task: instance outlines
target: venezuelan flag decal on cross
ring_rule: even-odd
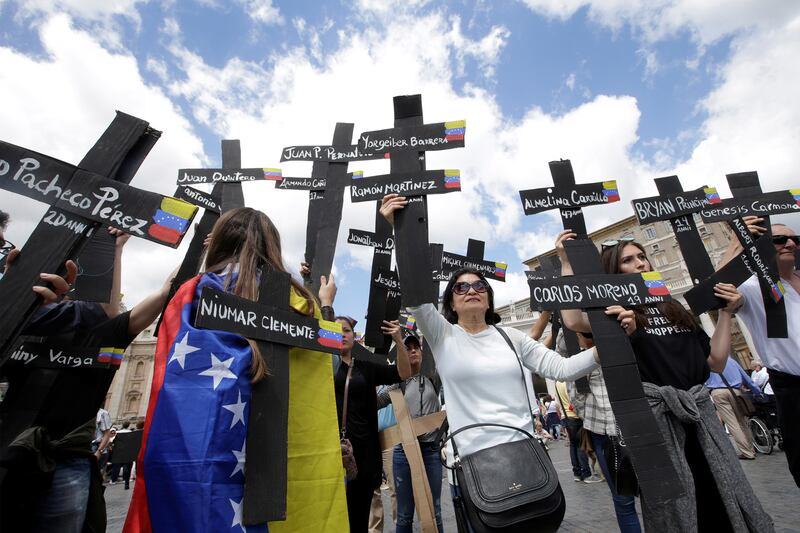
[[[277,181],[282,179],[282,173],[281,169],[275,168],[263,168],[263,178],[266,180]]]
[[[320,345],[333,348],[342,348],[342,334],[341,325],[335,322],[319,320],[320,328],[318,331],[318,337],[317,341]]]
[[[785,290],[780,280],[776,284],[771,286],[771,290],[773,298],[776,302],[780,301],[783,297],[785,293]]]
[[[363,171],[353,171],[352,175],[352,179],[361,179],[365,176],[364,175]]]
[[[464,140],[466,125],[466,120],[461,120],[459,121],[453,121],[445,122],[445,136],[448,141]]]
[[[497,262],[495,263],[496,271],[496,275],[499,277],[505,278],[507,267],[507,263]]]
[[[617,184],[615,180],[611,180],[609,181],[605,181],[602,183],[603,187],[602,191],[608,200],[608,202],[615,202],[620,200],[619,191],[618,193]]]
[[[190,203],[171,197],[165,197],[153,217],[154,224],[149,226],[148,231],[150,236],[160,241],[170,244],[175,244],[180,241],[182,235],[186,232],[189,222],[198,208]]]
[[[707,199],[711,204],[721,203],[721,200],[717,191],[715,187],[708,187],[703,189]]]
[[[659,296],[665,296],[670,294],[668,288],[664,282],[660,272],[643,272],[641,275],[650,295]]]
[[[405,322],[403,325],[406,329],[413,330],[415,329],[416,325],[416,320],[414,316],[413,315],[409,315],[405,318]]]
[[[124,357],[124,349],[117,348],[113,347],[101,347],[96,361],[103,363],[111,363],[116,366],[120,366],[121,363]]]
[[[799,204],[800,206],[800,189],[790,189],[789,191],[792,195],[798,206]]]
[[[461,186],[460,177],[460,170],[450,169],[444,171],[445,188],[450,189],[456,189],[460,190]]]

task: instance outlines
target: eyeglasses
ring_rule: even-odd
[[[788,240],[792,240],[796,246],[800,246],[800,236],[794,235],[773,235],[772,240],[773,244],[777,245],[782,246],[787,244]]]
[[[614,240],[607,240],[601,243],[601,248],[603,249],[612,247],[620,245],[622,243],[627,243],[632,242],[636,239],[632,236],[619,237],[621,238]]]
[[[470,288],[474,289],[478,293],[483,293],[487,291],[488,287],[487,282],[481,280],[477,280],[473,282],[459,282],[454,284],[453,288],[453,292],[459,295],[463,295],[469,292]]]

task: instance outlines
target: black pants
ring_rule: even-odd
[[[769,381],[772,386],[776,401],[779,425],[782,435],[785,454],[789,465],[789,469],[798,487],[800,487],[800,376],[785,373],[769,369]]]
[[[111,472],[110,477],[111,481],[116,482],[119,476],[121,469],[122,471],[122,476],[125,483],[128,484],[130,480],[132,468],[132,463],[112,463],[111,468]]]
[[[570,457],[572,465],[573,474],[582,480],[591,476],[592,473],[588,462],[588,458],[585,452],[581,449],[580,442],[581,430],[584,422],[581,419],[565,417],[562,421],[566,428],[570,444]]]

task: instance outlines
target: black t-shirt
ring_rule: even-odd
[[[7,394],[0,406],[0,421],[13,416],[15,411],[26,408],[19,403],[25,387],[34,387],[40,382],[47,381],[46,376],[50,373],[58,373],[49,389],[41,391],[46,395],[32,425],[46,427],[51,439],[58,439],[95,417],[98,409],[102,406],[116,370],[115,366],[104,368],[64,368],[54,369],[23,365],[7,364],[3,370],[9,382]],[[125,349],[136,336],[128,333],[130,312],[125,312],[112,319],[107,319],[96,326],[85,324],[71,336],[72,346],[110,347]],[[69,341],[62,338],[57,341],[62,345]],[[26,332],[37,330],[30,328]]]
[[[370,475],[380,474],[381,456],[379,447],[376,386],[402,382],[395,366],[382,365],[361,359],[357,360],[353,359],[354,365],[350,381],[348,395],[347,431],[346,435],[352,442],[360,478],[363,472]],[[345,384],[349,366],[341,363],[334,378],[339,425],[341,428]]]
[[[655,307],[646,307],[644,311],[648,325],[644,328],[638,328],[630,338],[637,362],[642,381],[652,383],[659,386],[672,386],[678,389],[687,390],[697,384],[702,384],[708,379],[710,372],[707,362],[707,358],[710,352],[710,339],[703,329],[699,327],[694,330],[674,325]]]

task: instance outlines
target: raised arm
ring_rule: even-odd
[[[148,296],[134,307],[130,312],[128,330],[131,335],[137,335],[156,319],[164,307],[169,294],[170,289],[173,279],[177,273],[179,267],[172,271],[160,289],[156,292]]]
[[[381,328],[384,334],[391,336],[396,346],[396,364],[398,373],[403,380],[410,378],[413,374],[408,355],[402,336],[398,320],[390,321],[384,320]]]
[[[711,350],[707,361],[711,370],[715,372],[723,372],[731,349],[731,328],[732,314],[742,305],[743,301],[742,296],[733,284],[719,283],[714,288],[715,295],[727,302],[726,306],[719,310],[719,317],[713,334],[710,343]]]
[[[110,301],[107,303],[100,304],[108,318],[114,318],[120,314],[121,298],[121,273],[122,255],[124,247],[131,236],[116,228],[108,227],[108,233],[115,237],[115,253]]]
[[[586,313],[578,309],[572,309],[568,310],[561,310],[561,319],[564,326],[573,331],[584,332],[591,332],[591,327]],[[555,244],[555,249],[561,263],[561,275],[566,276],[573,275],[573,271],[564,247],[564,241],[568,240],[572,240],[578,235],[571,230],[567,229],[558,234]]]
[[[528,335],[536,340],[540,340],[543,333],[550,319],[551,315],[551,311],[547,310],[543,310],[540,314],[536,322],[532,326]]]

